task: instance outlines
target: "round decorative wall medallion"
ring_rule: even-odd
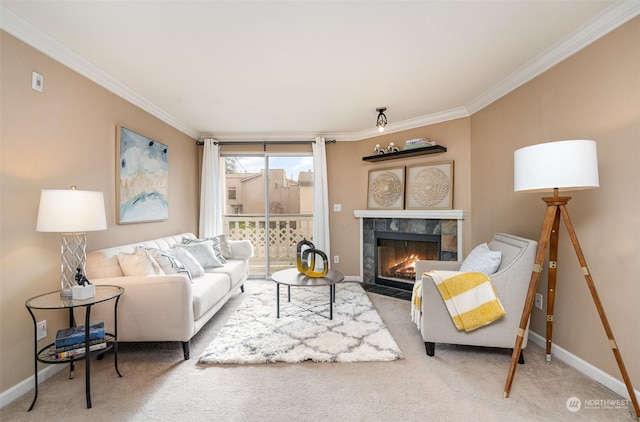
[[[375,177],[372,183],[372,199],[380,206],[385,207],[389,207],[396,203],[402,194],[402,185],[400,179],[394,174],[390,172],[384,172]]]
[[[446,198],[450,191],[450,187],[448,179],[444,172],[436,168],[430,168],[422,170],[418,173],[410,187],[411,195],[416,202],[423,206],[435,206],[439,204]]]

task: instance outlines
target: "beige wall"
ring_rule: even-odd
[[[513,151],[521,147],[549,141],[568,139],[592,139],[597,141],[600,179],[600,188],[586,191],[566,192],[572,197],[568,209],[589,267],[630,376],[636,389],[640,389],[640,339],[638,327],[640,320],[640,284],[637,276],[640,259],[640,223],[638,217],[640,206],[640,47],[640,17],[635,19],[508,95],[474,115],[471,120],[472,198],[473,242],[478,243],[495,231],[502,230],[538,239],[545,210],[542,194],[513,192]],[[620,375],[565,227],[561,223],[558,278],[553,342],[618,379]],[[533,309],[532,330],[544,336],[546,311]],[[546,271],[537,290],[546,297]]]
[[[340,264],[332,264],[332,268],[342,271],[345,275],[360,276],[359,220],[354,217],[354,210],[367,210],[367,188],[369,171],[384,168],[450,160],[454,160],[454,196],[453,207],[469,213],[471,206],[470,117],[401,132],[384,135],[357,142],[337,142],[326,146],[330,212],[331,255],[340,255]],[[372,155],[374,146],[378,144],[385,148],[392,142],[396,145],[403,145],[406,140],[425,136],[448,148],[445,153],[382,161],[373,163],[362,161],[362,157]],[[469,251],[470,244],[471,221],[468,217],[463,223],[464,241],[464,250]],[[341,204],[342,212],[333,212],[333,204]]]
[[[60,239],[59,234],[35,232],[40,189],[65,189],[75,184],[79,189],[104,191],[108,230],[87,234],[89,250],[197,229],[198,203],[197,149],[195,141],[5,33],[0,31],[1,69],[1,201],[0,234],[1,244],[0,313],[0,391],[4,391],[33,375],[33,324],[24,304],[26,299],[37,294],[59,289]],[[116,127],[120,124],[169,146],[169,221],[121,226],[115,223],[115,155]],[[38,320],[47,318],[49,341],[68,316],[63,312],[48,312],[37,315]],[[36,71],[44,76],[44,94],[31,89],[31,71]]]

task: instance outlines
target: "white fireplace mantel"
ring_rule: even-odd
[[[463,240],[462,223],[465,217],[464,210],[354,210],[354,216],[360,220],[360,277],[359,281],[363,282],[363,223],[365,218],[386,218],[409,219],[432,219],[457,220],[457,233],[458,249],[457,253],[458,261],[462,261],[463,251]]]
[[[463,210],[354,210],[354,216],[357,218],[402,218],[409,219],[413,218],[432,219],[452,219],[461,220],[465,218]]]

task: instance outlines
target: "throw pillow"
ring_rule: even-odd
[[[188,276],[189,280],[192,281],[192,277],[190,272],[185,267],[170,251],[160,249],[152,248],[148,248],[147,251],[149,257],[156,261],[165,274],[169,274],[184,273]]]
[[[190,252],[183,248],[176,247],[174,246],[173,250],[173,254],[178,261],[183,264],[185,268],[189,271],[191,277],[195,277],[204,276],[204,269],[198,261]]]
[[[147,259],[151,264],[153,268],[156,275],[163,275],[165,274],[161,267],[160,266],[151,254],[149,250],[143,246],[139,246],[135,248],[135,251],[138,252],[144,253],[147,258]]]
[[[164,250],[152,248],[148,248],[147,251],[148,255],[156,262],[165,274],[175,274],[177,271],[177,263],[175,257],[172,256],[170,252]]]
[[[200,243],[205,242],[211,242],[214,250],[215,255],[217,260],[222,264],[226,263],[226,260],[222,252],[220,240],[218,237],[210,237],[203,239],[195,239],[183,238],[183,244],[188,245]]]
[[[235,259],[248,259],[252,257],[254,252],[253,251],[253,247],[250,241],[246,240],[239,240],[237,241],[230,241],[229,243],[232,250],[232,254]]]
[[[481,272],[487,275],[490,275],[496,272],[501,263],[502,253],[501,251],[492,251],[488,246],[486,242],[473,249],[463,262],[459,270],[463,272]]]
[[[233,255],[228,236],[224,234],[222,234],[218,236],[219,240],[220,248],[222,255],[225,259],[231,259]]]
[[[133,253],[126,253],[122,252],[118,254],[118,260],[122,271],[125,276],[138,276],[155,275],[159,274],[160,268],[156,266],[154,266],[148,258],[146,252],[143,250],[138,249]]]
[[[178,244],[173,246],[174,249],[183,248],[189,251],[197,260],[201,264],[203,268],[213,268],[222,267],[223,265],[217,258],[211,241],[204,241],[200,242],[196,242],[188,244]]]

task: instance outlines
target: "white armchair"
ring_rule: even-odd
[[[490,278],[506,313],[504,317],[488,325],[470,332],[458,331],[455,326],[440,294],[431,277],[422,274],[431,270],[441,270],[456,271],[460,268],[461,262],[445,261],[416,261],[416,277],[422,277],[422,307],[420,329],[425,345],[427,355],[434,356],[436,343],[471,345],[502,348],[513,348],[517,335],[532,272],[537,245],[536,241],[507,234],[496,233],[488,244],[491,250],[502,251],[502,259],[498,270]],[[522,348],[526,348],[528,332],[527,327]],[[522,353],[519,362],[523,363]]]

